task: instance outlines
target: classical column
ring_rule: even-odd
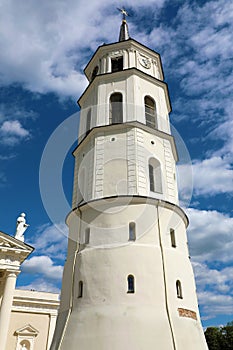
[[[6,271],[6,278],[5,283],[4,292],[1,305],[0,314],[0,345],[2,350],[5,350],[7,338],[10,319],[11,313],[12,304],[14,293],[16,282],[17,275],[19,274],[19,271],[8,271],[10,270]]]
[[[107,73],[110,73],[111,71],[111,60],[110,56],[107,56]]]

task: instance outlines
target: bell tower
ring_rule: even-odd
[[[171,109],[167,85],[164,81],[162,65],[159,54],[138,42],[130,38],[126,18],[127,12],[122,9],[123,18],[118,42],[100,46],[96,51],[84,70],[89,84],[77,103],[81,107],[78,145],[74,152],[75,166],[72,210],[67,219],[69,234],[67,260],[64,268],[60,309],[51,350],[120,350],[124,349],[133,350],[187,350],[203,350],[207,348],[199,316],[194,277],[188,251],[186,231],[188,220],[185,214],[179,206],[175,164],[178,158],[174,139],[170,132],[169,113]]]

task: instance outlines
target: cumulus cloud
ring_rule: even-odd
[[[192,263],[195,273],[196,282],[198,287],[203,290],[208,288],[213,289],[218,293],[223,294],[223,293],[227,294],[230,292],[233,285],[233,282],[231,277],[233,273],[233,267],[229,267],[223,268],[218,269],[209,267],[207,264],[193,261],[195,262]]]
[[[28,285],[21,286],[22,289],[33,289],[43,291],[58,292],[62,277],[63,267],[67,249],[67,238],[68,232],[66,224],[45,224],[35,229],[35,234],[29,238],[27,242],[35,248],[34,254],[35,255],[25,261],[22,265],[22,271],[27,274],[32,275],[34,280]]]
[[[21,124],[18,120],[13,120],[15,121],[6,121],[2,124],[1,129],[0,129],[3,134],[8,135],[13,135],[24,138],[25,137],[29,135],[29,131],[23,128]]]
[[[18,120],[12,120],[10,121],[4,121],[0,128],[1,142],[1,143],[6,145],[13,146],[18,143],[23,139],[26,139],[30,137],[30,135],[29,131],[24,128]]]
[[[229,295],[224,295],[217,293],[209,291],[203,291],[198,293],[199,301],[202,306],[203,314],[202,318],[205,320],[210,319],[216,317],[216,315],[232,315],[233,313],[233,296]]]
[[[176,15],[170,23],[161,21],[154,29],[143,37],[144,42],[162,54],[166,75],[176,81],[178,88],[173,89],[173,97],[172,101],[173,111],[171,118],[176,122],[189,122],[195,130],[195,137],[189,138],[190,142],[198,143],[198,147],[203,147],[202,160],[196,159],[193,163],[193,195],[215,196],[220,193],[232,193],[232,184],[233,172],[232,168],[233,158],[233,140],[232,136],[233,128],[232,118],[233,82],[233,69],[232,62],[233,52],[232,39],[233,23],[232,19],[233,3],[228,1],[223,7],[221,1],[209,1],[200,5],[198,2],[185,2],[180,6]],[[189,165],[179,165],[181,195],[182,203],[187,201],[190,196],[190,176],[187,177]],[[212,148],[207,149],[206,143],[207,139]]]
[[[233,268],[231,265],[233,261],[232,253],[233,245],[233,235],[232,231],[233,223],[233,218],[220,212],[201,210],[190,208],[187,210],[190,222],[188,230],[188,237],[190,254],[192,258],[192,264],[194,269],[197,288],[197,292],[203,320],[211,319],[219,315],[232,315],[233,311],[233,282],[232,278],[233,272]]]
[[[58,265],[58,266],[54,265],[53,261],[48,256],[44,256],[42,255],[40,256],[35,256],[25,261],[22,266],[22,271],[29,274],[38,275],[36,274],[42,275],[50,280],[61,280],[63,270],[63,266]]]
[[[217,194],[228,193],[233,193],[233,168],[230,163],[228,158],[223,158],[219,156],[214,156],[208,159],[200,160],[194,160],[192,165],[188,164],[182,164],[178,166],[179,182],[179,186],[181,198],[186,198],[186,193],[190,194],[190,186],[193,186],[193,194],[199,196],[213,196]],[[192,178],[190,175],[190,170],[192,173]]]
[[[197,287],[198,300],[201,307],[201,311],[203,320],[210,319],[215,317],[219,315],[232,315],[233,311],[233,295],[232,290],[233,284],[232,279],[233,267],[222,268],[218,269],[209,267],[206,264],[202,263],[193,262],[193,264],[195,275]]]
[[[0,61],[1,84],[5,85],[18,82],[31,91],[43,93],[52,92],[62,95],[75,96],[79,95],[86,85],[86,80],[81,72],[81,70],[96,47],[104,42],[112,42],[117,41],[120,22],[120,16],[115,9],[110,13],[109,3],[105,1],[100,2],[95,0],[88,5],[83,1],[66,0],[66,2],[56,1],[49,2],[36,0],[20,2],[10,0],[2,4],[0,27],[1,33],[0,43],[2,50]],[[136,9],[143,7],[143,2],[128,0],[124,6],[132,6]],[[156,9],[164,4],[164,0],[160,0],[155,5],[153,0],[147,2],[147,6],[153,4]]]
[[[189,217],[190,225],[188,229],[188,233],[190,248],[190,252],[192,257],[198,262],[205,261],[210,263],[216,261],[220,262],[227,263],[233,262],[233,257],[232,253],[233,245],[233,233],[232,229],[233,225],[233,218],[225,214],[215,211],[200,210],[192,208],[188,208],[187,211]]]
[[[37,254],[41,254],[46,255],[53,259],[60,260],[64,261],[66,253],[67,246],[68,228],[63,222],[59,224],[46,224],[39,227],[37,229],[34,236],[30,237],[28,243],[32,245],[35,249]]]

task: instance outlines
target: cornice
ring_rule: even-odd
[[[142,71],[135,67],[130,68],[126,69],[119,71],[113,73],[111,72],[97,75],[89,84],[86,88],[83,93],[80,97],[77,102],[81,109],[82,107],[82,101],[85,97],[85,95],[91,91],[96,85],[102,82],[104,82],[103,83],[107,81],[114,82],[114,78],[117,79],[115,78],[125,79],[134,74],[141,77],[142,78],[150,81],[154,84],[161,87],[165,90],[165,95],[168,107],[168,111],[171,112],[172,110],[170,99],[169,91],[168,88],[167,83],[162,80],[156,78],[151,75],[146,73],[147,72]]]
[[[69,216],[76,215],[80,215],[80,212],[91,208],[91,209],[108,205],[108,201],[110,205],[115,198],[114,204],[115,206],[119,205],[124,205],[125,202],[127,205],[136,204],[149,204],[154,205],[161,208],[165,208],[171,210],[176,213],[180,216],[184,223],[186,228],[188,227],[189,223],[188,217],[182,208],[175,204],[170,202],[155,198],[147,196],[131,195],[121,195],[117,196],[112,196],[91,200],[87,202],[83,203],[76,207],[72,209],[72,210],[67,216],[66,221],[68,225]]]
[[[74,150],[73,153],[74,157],[75,156],[78,150],[88,142],[93,137],[99,132],[103,131],[104,132],[110,130],[114,131],[121,130],[129,128],[139,128],[151,134],[170,141],[174,158],[177,162],[179,160],[176,146],[175,141],[173,136],[169,134],[157,129],[153,129],[144,124],[137,121],[131,121],[133,122],[128,122],[117,124],[111,124],[102,126],[98,126],[91,129],[91,130],[88,134],[78,145]]]
[[[128,49],[134,47],[142,51],[147,54],[149,53],[150,55],[154,56],[159,59],[160,66],[161,66],[162,73],[162,77],[164,80],[164,76],[162,64],[160,54],[152,49],[139,42],[134,39],[130,38],[130,39],[120,42],[111,43],[107,44],[104,43],[103,45],[99,46],[92,56],[88,63],[84,69],[84,72],[86,76],[87,74],[86,73],[88,69],[92,64],[92,63],[97,55],[98,56],[101,52],[103,56],[112,50],[116,50],[120,48],[121,50]]]

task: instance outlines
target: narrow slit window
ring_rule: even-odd
[[[111,60],[111,64],[112,72],[122,71],[123,69],[123,58],[121,55],[120,57],[112,58]]]
[[[134,222],[130,222],[129,225],[129,241],[135,241],[136,239],[136,226]]]
[[[149,165],[149,177],[150,187],[150,191],[155,192],[155,188],[154,177],[154,169],[152,165],[150,163]]]
[[[170,234],[171,242],[171,246],[175,248],[176,247],[176,243],[175,230],[174,229],[170,229]]]
[[[135,280],[133,275],[128,275],[127,279],[128,285],[128,289],[127,293],[135,293]]]
[[[78,298],[82,298],[83,296],[83,281],[79,281],[78,296]]]
[[[109,123],[112,124],[122,123],[123,121],[123,103],[122,94],[120,93],[114,93],[110,96],[110,100]]]
[[[144,100],[145,110],[145,117],[146,125],[152,128],[157,128],[157,121],[156,108],[155,101],[149,96],[145,96]]]
[[[176,286],[177,298],[183,299],[182,290],[181,282],[178,280],[176,282]]]
[[[86,228],[85,230],[84,243],[85,244],[89,244],[90,240],[90,228]]]

